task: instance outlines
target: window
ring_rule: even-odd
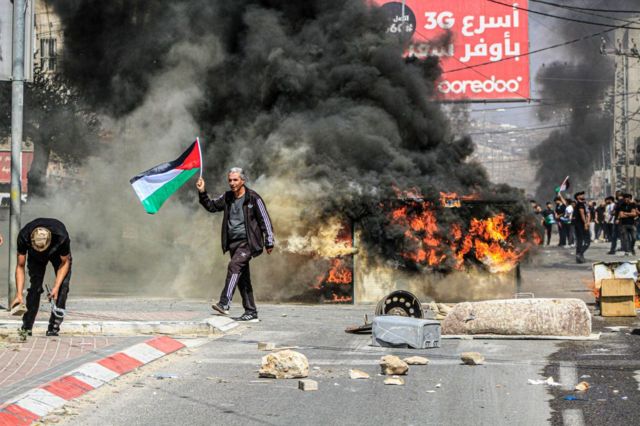
[[[40,40],[40,62],[41,66],[44,71],[55,71],[57,63],[57,40],[54,38],[44,38]]]

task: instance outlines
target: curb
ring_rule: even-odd
[[[222,334],[238,326],[237,322],[228,317],[217,316],[199,321],[72,321],[64,321],[60,335],[108,335],[112,336],[142,334],[191,335],[201,335]],[[19,320],[8,320],[0,322],[0,334],[13,334],[23,323]],[[34,332],[46,332],[48,321],[36,321],[34,325]]]
[[[29,425],[64,405],[68,402],[121,376],[141,366],[186,347],[184,343],[166,336],[160,336],[135,345],[97,361],[87,363],[65,375],[39,387],[13,398],[0,407],[0,426],[9,425],[14,426]]]

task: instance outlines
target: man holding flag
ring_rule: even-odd
[[[241,168],[235,167],[228,171],[227,176],[230,190],[212,199],[207,194],[204,180],[200,177],[196,184],[199,195],[199,200],[205,209],[212,213],[223,211],[223,217],[221,235],[223,253],[230,252],[231,259],[228,265],[227,277],[218,303],[212,304],[212,308],[223,315],[228,315],[231,301],[237,285],[241,295],[243,306],[245,311],[243,315],[234,319],[240,321],[258,322],[258,315],[254,300],[250,274],[249,263],[252,258],[260,255],[265,248],[269,255],[275,244],[273,228],[265,205],[260,195],[245,186],[247,179],[244,172]]]

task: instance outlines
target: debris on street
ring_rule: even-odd
[[[462,362],[467,365],[480,365],[484,363],[485,359],[483,355],[477,352],[463,352],[465,353],[461,353],[460,357]]]
[[[397,376],[393,376],[391,377],[385,378],[384,383],[386,385],[396,385],[403,386],[405,383],[404,379]]]
[[[174,379],[179,377],[175,374],[167,373],[157,373],[151,376],[159,380],[168,379]]]
[[[430,360],[424,357],[416,356],[412,356],[410,357],[404,358],[403,361],[409,365],[428,365]]]
[[[259,351],[270,351],[274,349],[275,349],[275,344],[271,342],[258,342],[257,346]]]
[[[424,319],[390,315],[385,315],[374,318],[372,328],[372,345],[386,347],[398,347],[419,349],[440,347],[440,323],[435,320],[428,320]]]
[[[590,336],[592,328],[591,317],[589,310],[584,301],[579,299],[559,298],[550,299],[538,298],[524,299],[493,300],[478,302],[463,302],[456,305],[447,316],[442,324],[442,333],[446,335],[478,335],[521,335],[544,336]]]
[[[290,350],[283,350],[278,352],[272,353],[267,355],[262,358],[262,365],[259,371],[259,377],[280,379],[301,378],[307,378],[309,371],[309,365],[306,356],[298,352]]]
[[[562,386],[562,384],[554,381],[554,377],[550,376],[546,379],[542,380],[538,380],[528,379],[528,383],[532,385],[539,385],[544,384],[542,385],[557,386]]]
[[[584,381],[582,381],[575,386],[575,390],[583,392],[589,389],[590,386],[588,382]]]
[[[393,355],[387,355],[382,357],[379,363],[381,367],[381,373],[384,375],[405,375],[408,373],[409,367],[405,362],[398,357]]]
[[[304,391],[314,391],[318,390],[318,382],[310,379],[303,379],[298,381],[298,389]]]
[[[349,373],[351,379],[367,379],[371,378],[369,374],[361,370],[355,369],[351,369],[350,368]]]

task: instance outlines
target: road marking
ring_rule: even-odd
[[[563,386],[564,389],[569,390],[574,390],[575,385],[578,383],[577,370],[575,364],[576,363],[564,361],[560,361],[559,366],[559,381]]]
[[[640,370],[636,370],[635,373],[634,377],[635,379],[638,383],[638,390],[640,390]]]
[[[563,425],[568,426],[584,426],[584,420],[582,412],[580,409],[566,409],[568,410],[563,410],[562,415],[563,421]]]

